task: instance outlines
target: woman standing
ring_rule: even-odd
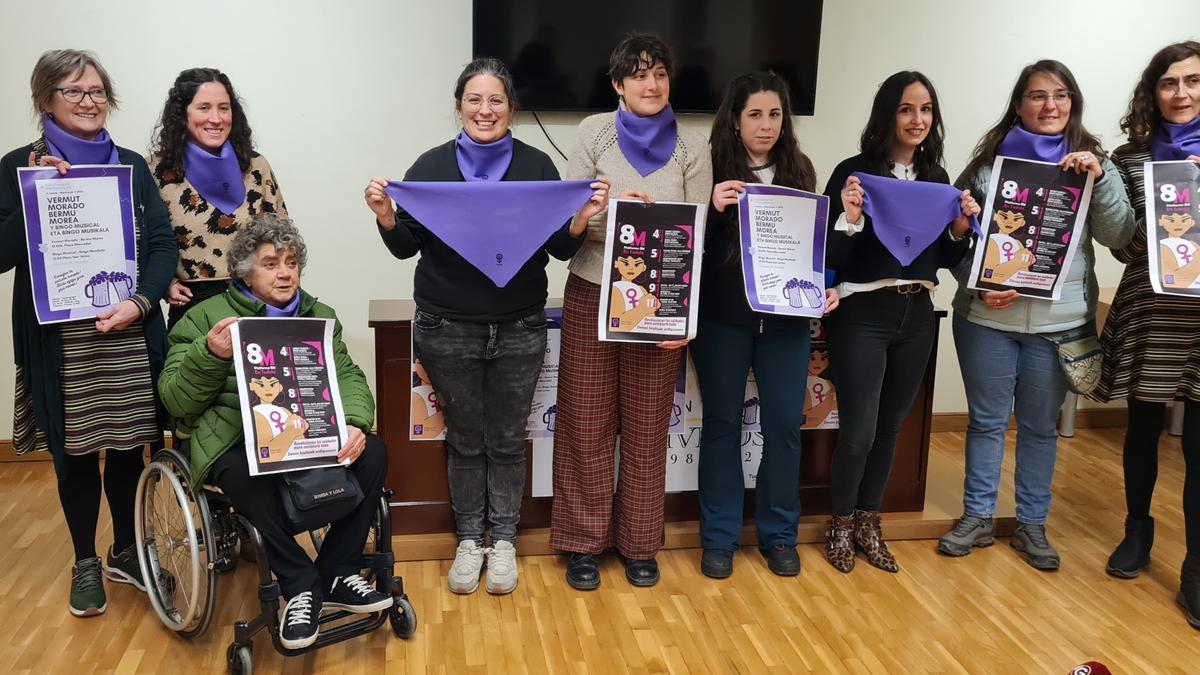
[[[182,71],[167,95],[148,162],[169,215],[180,252],[179,266],[169,292],[169,326],[173,326],[188,308],[209,297],[222,293],[229,282],[225,258],[239,227],[257,215],[268,213],[288,218],[277,180],[267,160],[253,150],[252,132],[240,101],[228,77],[218,69],[193,68]]]
[[[547,255],[566,260],[579,249],[588,220],[607,204],[607,183],[596,181],[591,199],[545,242],[502,288],[403,209],[397,210],[385,191],[388,178],[374,178],[366,188],[366,201],[376,216],[380,235],[392,254],[403,260],[419,254],[413,290],[417,308],[413,324],[415,348],[441,406],[447,431],[449,489],[459,543],[448,581],[451,592],[474,593],[486,555],[488,593],[505,594],[517,587],[515,544],[525,477],[525,426],[546,346]],[[513,138],[509,128],[517,106],[513,82],[505,65],[496,59],[480,58],[465,66],[454,87],[455,108],[463,127],[457,137],[422,154],[407,172],[404,181],[557,181],[559,176],[548,155]],[[484,549],[485,517],[491,528],[492,547]]]
[[[800,428],[804,420],[804,397],[795,395],[794,384],[807,379],[810,337],[810,319],[753,312],[746,298],[742,276],[737,201],[747,183],[763,183],[814,191],[816,180],[813,163],[801,152],[793,129],[787,84],[773,73],[759,72],[734,77],[715,116],[710,139],[715,180],[707,223],[698,334],[690,345],[704,403],[699,462],[700,527],[703,549],[701,571],[711,578],[729,577],[742,530],[744,493],[741,458],[741,437],[744,390],[748,372],[753,367],[760,397],[763,452],[757,480],[755,518],[760,550],[772,572],[789,577],[800,572],[800,562],[795,546],[799,516]],[[826,291],[826,312],[838,306],[836,291]]]
[[[145,444],[162,444],[154,382],[166,352],[166,334],[159,308],[178,258],[169,222],[146,164],[139,154],[115,145],[105,126],[108,110],[118,105],[110,77],[94,55],[80,50],[55,50],[44,53],[34,67],[31,82],[33,106],[40,115],[41,137],[0,159],[0,273],[15,269],[13,296],[13,340],[16,369],[14,445],[18,454],[45,449],[53,454],[60,500],[76,555],[68,610],[77,617],[104,613],[107,603],[102,577],[144,589],[134,543],[134,500]],[[69,175],[71,164],[131,164],[137,248],[137,285],[133,295],[99,314],[96,320],[40,325],[35,312],[17,167],[56,167],[60,175]],[[113,521],[113,542],[103,567],[94,549],[102,483],[98,457],[105,452],[103,486]]]
[[[1093,396],[1101,400],[1127,399],[1128,423],[1123,452],[1127,513],[1124,538],[1108,560],[1107,572],[1121,578],[1135,578],[1149,563],[1155,528],[1150,509],[1157,473],[1158,443],[1163,427],[1166,403],[1173,400],[1186,407],[1182,443],[1185,464],[1183,500],[1187,549],[1181,575],[1181,589],[1178,599],[1190,624],[1200,630],[1200,299],[1155,293],[1149,279],[1145,225],[1143,164],[1148,161],[1189,160],[1200,163],[1200,42],[1190,41],[1169,45],[1155,54],[1142,74],[1121,125],[1130,141],[1113,152],[1113,159],[1138,219],[1131,243],[1114,254],[1126,266],[1100,340],[1105,351],[1102,378]]]
[[[648,345],[598,341],[596,327],[604,254],[605,216],[598,213],[588,227],[587,240],[572,260],[565,293],[553,471],[554,498],[550,546],[570,553],[566,576],[570,586],[586,591],[600,586],[597,555],[615,545],[625,561],[627,579],[636,586],[653,586],[660,578],[655,556],[663,541],[666,439],[683,340]],[[634,33],[621,41],[610,56],[609,77],[620,99],[619,110],[588,117],[578,127],[579,144],[570,162],[570,179],[607,179],[622,198],[702,203],[709,200],[712,187],[710,155],[700,134],[679,130],[669,104],[672,57],[666,44],[656,36]],[[618,424],[621,430],[620,472],[614,497],[615,445]]]
[[[835,281],[842,308],[827,319],[829,353],[839,404],[839,435],[832,462],[832,515],[827,534],[826,560],[842,573],[853,570],[856,546],[871,565],[895,573],[899,569],[882,536],[879,513],[894,455],[896,439],[922,380],[937,328],[930,294],[936,285],[938,269],[958,264],[968,245],[969,217],[980,211],[972,195],[964,190],[951,218],[925,216],[924,231],[938,234],[906,265],[881,240],[871,216],[864,215],[864,184],[854,172],[899,180],[949,184],[942,162],[943,124],[935,90],[929,80],[919,72],[903,71],[890,76],[879,88],[860,142],[861,153],[838,164],[824,190],[831,202],[827,265],[836,270]]]
[[[1045,535],[1057,449],[1057,418],[1068,388],[1055,343],[1046,337],[1094,323],[1097,289],[1093,240],[1113,249],[1124,247],[1133,235],[1134,215],[1114,166],[1103,153],[1099,140],[1082,125],[1084,98],[1070,70],[1060,62],[1044,59],[1021,70],[1002,119],[984,135],[955,186],[968,189],[979,202],[985,199],[996,155],[1060,164],[1063,169],[1095,177],[1086,219],[1077,233],[1078,244],[1058,301],[1018,296],[1016,290],[976,292],[968,288],[973,258],[966,255],[954,271],[960,286],[954,300],[953,330],[969,407],[962,519],[939,542],[938,551],[951,556],[967,556],[973,546],[987,546],[994,542],[992,526],[1010,412],[1015,411],[1017,425],[1015,490],[1018,526],[1009,544],[1035,569],[1058,570],[1060,557]]]

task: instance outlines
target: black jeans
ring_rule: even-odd
[[[387,451],[382,440],[368,433],[364,452],[350,467],[365,497],[355,510],[340,520],[333,523],[325,538],[315,563],[295,539],[284,513],[279,488],[282,479],[273,475],[250,476],[243,443],[239,442],[218,458],[212,466],[208,481],[220,487],[235,509],[250,521],[262,536],[271,570],[275,573],[284,597],[290,598],[304,591],[315,590],[319,579],[354,574],[360,571],[360,559],[379,501],[387,473]]]
[[[447,319],[418,310],[413,323],[414,347],[437,395],[445,418],[449,490],[459,541],[471,539],[481,546],[484,542],[485,509],[493,541],[515,542],[525,481],[525,449],[526,421],[545,352],[547,339],[545,314],[541,311],[517,321],[498,323],[477,323]]]
[[[1148,402],[1130,398],[1128,402],[1128,424],[1123,450],[1123,462],[1127,510],[1131,517],[1141,519],[1148,518],[1158,471],[1158,445],[1164,424],[1166,403]],[[1181,403],[1185,406],[1184,427],[1181,442],[1185,463],[1183,503],[1187,550],[1190,555],[1200,556],[1200,401],[1187,400]]]
[[[830,366],[837,396],[840,428],[831,468],[833,515],[849,516],[856,510],[879,511],[893,461],[897,436],[923,378],[935,336],[936,325],[932,301],[927,291],[904,295],[887,287],[874,291],[851,294],[841,301],[839,308],[826,318]]]

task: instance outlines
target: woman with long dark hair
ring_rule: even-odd
[[[1015,412],[1017,426],[1015,491],[1018,526],[1009,544],[1035,569],[1055,570],[1061,559],[1047,539],[1044,526],[1049,511],[1057,448],[1056,420],[1068,389],[1053,337],[1094,323],[1097,289],[1093,240],[1111,248],[1123,248],[1133,234],[1134,218],[1122,183],[1095,136],[1083,126],[1084,98],[1070,70],[1059,61],[1041,60],[1022,69],[1000,120],[984,134],[956,185],[983,201],[992,177],[992,165],[997,155],[1059,164],[1065,170],[1091,173],[1095,179],[1086,220],[1076,233],[1078,244],[1058,300],[1017,296],[1017,290],[975,292],[968,288],[973,258],[967,255],[954,271],[960,285],[954,299],[953,331],[967,397],[969,421],[966,437],[963,515],[952,530],[939,540],[939,551],[950,556],[965,556],[975,547],[993,544],[993,521],[1010,412]],[[980,239],[977,246],[996,246]]]
[[[213,68],[191,68],[181,72],[170,89],[155,132],[151,156],[147,159],[169,213],[181,256],[169,294],[169,326],[173,326],[188,308],[207,298],[222,293],[229,282],[224,258],[240,226],[264,212],[287,218],[287,213],[277,180],[266,158],[254,151],[252,132],[242,104],[226,74]]]
[[[1128,423],[1123,450],[1124,479],[1127,511],[1124,538],[1106,563],[1109,574],[1121,578],[1134,578],[1149,564],[1155,529],[1150,507],[1157,476],[1158,443],[1163,427],[1167,401],[1185,406],[1182,446],[1185,462],[1183,505],[1187,554],[1182,567],[1179,601],[1191,626],[1200,629],[1200,299],[1155,293],[1150,283],[1144,209],[1144,163],[1150,161],[1187,160],[1200,163],[1200,42],[1188,41],[1169,45],[1156,53],[1142,73],[1121,126],[1130,141],[1113,151],[1113,162],[1126,187],[1138,221],[1129,245],[1113,253],[1126,266],[1101,336],[1104,355],[1102,378],[1093,396],[1101,400],[1125,399],[1128,407]]]
[[[930,242],[913,250],[883,243],[880,234],[893,223],[864,213],[864,195],[898,191],[892,180],[948,184],[950,179],[942,166],[943,124],[934,86],[923,74],[907,70],[888,77],[879,88],[860,142],[861,153],[838,164],[824,189],[831,202],[827,265],[836,271],[834,281],[842,306],[826,320],[830,358],[839,405],[839,435],[832,462],[832,515],[827,532],[826,558],[838,571],[852,571],[857,547],[871,565],[895,573],[899,569],[883,538],[879,514],[893,459],[897,435],[917,392],[931,352],[937,326],[930,295],[937,282],[937,270],[957,264],[969,246],[965,235],[980,208],[967,190],[948,209],[926,210],[925,199],[900,198],[914,234],[902,241],[907,248],[914,239]]]
[[[800,428],[804,417],[804,397],[794,395],[795,382],[806,380],[809,357],[810,319],[752,312],[744,293],[736,204],[747,183],[764,183],[813,191],[817,182],[812,161],[800,149],[793,129],[788,88],[784,80],[773,73],[757,72],[734,77],[715,116],[710,139],[715,181],[707,225],[698,332],[691,348],[704,403],[699,462],[700,527],[703,549],[701,571],[711,578],[729,577],[741,534],[744,490],[741,466],[741,436],[743,396],[748,371],[754,368],[762,414],[763,453],[757,479],[755,518],[760,550],[774,574],[792,576],[801,570],[795,544],[799,513]],[[831,288],[826,295],[826,312],[837,306],[837,295]]]

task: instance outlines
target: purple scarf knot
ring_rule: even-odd
[[[456,159],[464,180],[469,182],[482,181],[501,181],[511,164],[513,153],[513,138],[510,132],[500,139],[491,143],[483,144],[474,140],[464,131],[460,131],[455,141]]]
[[[298,288],[291,300],[282,308],[276,307],[271,304],[266,302],[254,295],[252,291],[240,281],[233,281],[234,286],[243,296],[254,301],[263,303],[265,307],[265,316],[269,318],[288,317],[294,317],[298,316],[301,294]]]
[[[1051,135],[1036,134],[1026,130],[1018,123],[1013,126],[997,148],[997,154],[1027,160],[1057,163],[1071,151],[1063,134]]]
[[[659,113],[644,117],[623,109],[616,110],[615,126],[617,133],[618,146],[626,159],[642,176],[646,176],[663,167],[671,158],[677,141],[677,123],[671,107],[668,103]]]
[[[116,146],[106,129],[101,129],[94,140],[88,141],[74,136],[60,127],[49,115],[45,114],[42,119],[42,125],[48,151],[51,155],[67,161],[72,164],[89,165],[111,165],[120,164]]]
[[[904,266],[908,266],[942,235],[946,232],[948,225],[961,216],[961,192],[951,185],[931,182],[902,180],[856,172],[852,174],[860,179],[863,190],[863,210],[872,220],[873,232],[887,250]],[[979,232],[978,221],[973,215],[970,219],[972,230]]]
[[[1184,160],[1193,155],[1200,156],[1200,114],[1189,122],[1182,124],[1173,124],[1161,119],[1152,132],[1148,140],[1152,156],[1155,161],[1173,161]]]
[[[243,173],[231,143],[228,139],[222,146],[218,155],[214,155],[189,140],[186,144],[182,160],[183,169],[186,178],[200,196],[225,214],[233,214],[246,198],[246,190]]]

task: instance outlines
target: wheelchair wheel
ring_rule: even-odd
[[[232,643],[227,649],[227,662],[228,670],[231,675],[251,675],[252,671],[252,645],[238,646]]]
[[[415,633],[417,626],[417,619],[415,611],[407,598],[403,596],[398,596],[394,598],[393,606],[389,608],[388,613],[389,621],[395,635],[401,639],[408,639]]]
[[[209,555],[215,550],[210,513],[204,496],[192,490],[186,461],[171,449],[156,453],[154,460],[143,470],[138,486],[135,507],[135,534],[142,575],[148,580],[147,593],[155,612],[166,626],[188,638],[197,637],[206,630],[212,619],[216,588],[216,572]]]

